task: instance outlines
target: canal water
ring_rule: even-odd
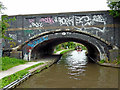
[[[105,67],[97,65],[98,64],[88,62],[87,57],[85,54],[85,50],[84,50],[81,52],[73,51],[68,53],[68,54],[63,55],[59,61],[60,62],[58,62],[49,68],[39,73],[32,76],[27,80],[24,82],[19,86],[16,88],[117,88],[118,86],[118,70],[117,68]]]

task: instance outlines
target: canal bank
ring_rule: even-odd
[[[97,62],[99,65],[107,67],[120,68],[120,64],[107,63],[103,63]]]
[[[61,55],[54,55],[52,56],[48,56],[41,59],[35,62],[38,63],[33,65],[32,65],[25,69],[17,72],[8,76],[4,77],[0,80],[4,81],[0,84],[3,86],[1,86],[4,90],[7,89],[14,88],[23,82],[31,76],[34,75],[34,74],[39,72],[45,69],[46,69],[56,62],[60,59]],[[11,79],[13,78],[11,77],[16,77],[16,76],[18,72],[22,72],[23,70],[23,72],[27,70],[28,72],[28,73],[22,76],[19,76],[20,78],[5,86],[4,87],[4,83],[3,82],[5,81],[8,82],[4,79],[8,79],[6,78]],[[24,68],[24,65],[23,66]]]

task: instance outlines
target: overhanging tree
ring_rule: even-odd
[[[10,25],[8,23],[12,21],[16,20],[14,16],[14,18],[8,18],[8,15],[3,15],[0,19],[0,38],[9,39],[7,40],[12,40],[12,38],[8,37],[5,36],[5,31],[6,33],[7,29]],[[6,8],[2,3],[1,1],[0,3],[0,14],[3,14],[2,10],[6,9]]]
[[[114,17],[120,17],[120,0],[107,0],[108,7],[112,10],[108,10],[110,11],[110,15],[112,15]]]

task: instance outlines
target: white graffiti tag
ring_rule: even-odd
[[[35,22],[35,24],[33,21],[29,27],[43,27],[43,25],[44,24],[40,23]]]
[[[43,27],[43,25],[40,21],[39,24],[37,21],[36,23],[34,19],[30,19],[28,20],[30,24],[29,26],[30,28],[33,27]]]
[[[9,37],[13,38],[11,39],[17,40],[17,35],[15,34],[9,34]]]
[[[77,15],[67,16],[62,16],[50,17],[42,18],[38,19],[38,21],[37,23],[35,19],[29,19],[29,23],[30,23],[29,27],[46,27],[46,25],[51,26],[57,26],[55,25],[60,26],[72,26],[80,30],[97,30],[101,32],[104,32],[105,30],[106,23],[106,19],[102,17],[104,16],[99,14],[97,15],[83,15],[85,16],[81,15]]]
[[[60,24],[60,26],[73,26],[78,29],[81,30],[91,29],[94,30],[99,30],[100,32],[104,32],[105,28],[106,22],[102,15],[93,15],[91,16],[78,16],[64,17],[55,17],[54,20],[55,22]]]
[[[70,26],[70,25],[74,26],[74,16],[70,17],[58,17],[58,21],[60,24],[60,26],[67,25],[65,26]]]
[[[103,15],[93,15],[92,17],[88,16],[80,16],[82,17],[78,16],[75,16],[75,23],[76,27],[79,26],[81,26],[81,28],[77,28],[81,30],[85,29],[83,30],[88,29],[93,29],[98,30],[102,32],[104,32],[105,28],[106,22],[102,16]],[[102,25],[101,26],[101,27],[98,26]]]

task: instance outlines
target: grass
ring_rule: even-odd
[[[0,88],[2,88],[7,85],[16,80],[21,78],[30,71],[27,70],[29,70],[40,65],[45,64],[43,63],[39,63],[35,65],[34,65],[23,70],[17,72],[13,74],[8,76],[1,79],[0,78],[0,82],[2,82]]]
[[[99,63],[101,63],[101,64],[106,62],[104,61],[106,60],[100,60]]]
[[[73,50],[74,49],[68,49],[63,51],[59,54],[64,54],[69,51]]]
[[[64,49],[59,49],[53,52],[56,53],[57,53],[57,52],[62,50]]]
[[[2,61],[2,68],[3,72],[5,70],[7,70],[13,67],[21,64],[25,64],[27,61],[20,59],[13,58],[7,57],[4,57],[0,58]]]
[[[5,77],[1,79],[0,78],[0,82],[2,82],[0,88],[2,88],[7,85],[16,80],[23,77],[24,75],[28,73],[26,70],[21,70],[23,71],[20,71],[16,73],[9,76]]]

